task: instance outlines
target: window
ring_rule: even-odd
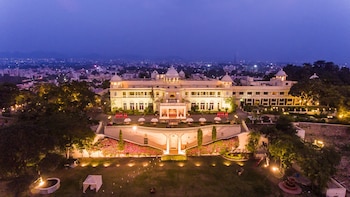
[[[114,92],[114,96],[117,96],[117,92]]]
[[[127,103],[123,103],[123,110],[127,110]]]
[[[284,95],[284,92],[280,92],[280,95]]]
[[[221,96],[221,92],[217,92],[218,97],[220,97]]]
[[[239,95],[243,95],[245,93],[243,92],[239,92]]]
[[[126,95],[126,92],[123,92],[123,96],[125,99]]]
[[[205,103],[202,101],[200,105],[200,109],[203,110],[205,109]]]
[[[195,94],[195,92],[191,92],[191,95],[194,96]]]
[[[247,92],[248,95],[252,95],[252,92]]]
[[[135,108],[135,106],[133,102],[131,103],[130,104],[130,110],[134,110]]]
[[[133,92],[129,92],[129,95],[132,96],[136,93]]]
[[[185,96],[188,96],[188,92],[185,92]]]
[[[260,92],[255,92],[256,95],[260,95]]]
[[[209,105],[209,109],[212,110],[214,109],[214,102],[212,100]]]
[[[140,110],[144,110],[144,103],[140,102],[139,104],[139,108]]]
[[[232,92],[232,95],[236,95],[236,92]]]
[[[267,95],[268,95],[268,92],[265,92],[262,94]]]

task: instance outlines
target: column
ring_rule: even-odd
[[[177,135],[178,139],[178,154],[182,154],[181,145],[182,144],[181,139],[181,135],[179,134]]]
[[[166,153],[164,154],[169,154],[170,152],[170,139],[169,135],[166,135]]]

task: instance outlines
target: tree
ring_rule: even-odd
[[[301,105],[305,105],[303,106],[310,105],[316,105],[319,101],[322,89],[324,89],[324,85],[320,79],[314,79],[312,80],[308,79],[306,80],[300,81],[292,86],[289,92],[290,95],[296,96],[301,98]]]
[[[246,145],[246,149],[250,152],[255,153],[258,147],[259,140],[261,135],[260,134],[259,132],[251,132],[247,135],[249,136],[248,141],[248,143]]]
[[[18,94],[19,94],[19,90],[15,84],[7,83],[2,83],[4,84],[0,84],[0,108],[8,108],[11,106],[15,104],[15,99]]]
[[[227,103],[230,105],[230,112],[235,112],[236,110],[236,106],[237,108],[236,102],[235,104],[236,98],[233,96],[226,98],[225,101]]]
[[[0,129],[0,176],[4,178],[5,177],[17,177],[22,176],[35,169],[40,160],[42,156],[44,156],[49,152],[55,149],[54,141],[54,137],[50,136],[48,130],[40,126],[34,124],[30,122],[20,122]]]
[[[212,140],[215,141],[217,137],[217,135],[216,126],[213,126],[212,131]]]
[[[124,150],[124,142],[122,134],[122,130],[120,130],[119,134],[118,149],[121,150],[119,151]]]
[[[197,132],[197,139],[198,147],[200,148],[202,146],[203,138],[203,133],[201,129],[199,128]]]
[[[279,136],[279,138],[270,142],[269,143],[268,150],[271,156],[275,158],[279,161],[280,167],[281,172],[285,172],[283,171],[291,166],[293,160],[294,161],[296,158],[295,144],[294,144],[296,140],[295,140],[294,136],[283,134],[284,135]]]
[[[300,166],[304,173],[314,184],[318,186],[321,192],[326,186],[328,182],[332,176],[336,173],[336,167],[340,161],[340,156],[333,147],[325,147],[321,148],[321,149],[310,143],[306,143],[304,147],[303,151],[299,152],[297,159],[297,162]]]
[[[289,116],[281,115],[276,122],[276,129],[286,134],[291,135],[292,135],[296,134],[296,130],[293,125],[292,122],[292,118]]]

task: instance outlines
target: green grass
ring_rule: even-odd
[[[106,159],[86,159],[81,161],[81,164],[88,164],[84,167],[79,166],[72,169],[62,169],[50,174],[42,175],[48,177],[56,177],[61,179],[61,188],[54,193],[46,196],[63,196],[67,197],[86,196],[150,196],[149,189],[155,186],[156,190],[155,196],[218,196],[243,196],[247,197],[252,196],[273,196],[278,190],[276,185],[271,183],[264,175],[259,174],[254,166],[255,162],[246,162],[244,166],[244,173],[239,177],[236,171],[242,167],[235,163],[224,159],[220,157],[188,157],[188,161],[169,161],[163,162],[155,158],[128,158]],[[82,184],[88,174],[101,174],[103,177],[103,184],[98,194],[88,189],[85,195],[82,192]],[[108,163],[108,167],[103,166]]]
[[[187,160],[187,156],[185,155],[164,155],[161,157],[161,161],[183,161]]]

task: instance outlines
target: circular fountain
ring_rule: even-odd
[[[278,185],[280,189],[287,193],[292,194],[299,194],[303,191],[302,190],[296,183],[296,181],[294,177],[289,177],[284,181],[280,182]]]
[[[40,177],[37,182],[36,185],[31,191],[34,194],[50,194],[56,191],[56,190],[60,188],[60,179],[56,178],[47,178],[45,182],[41,177]]]

